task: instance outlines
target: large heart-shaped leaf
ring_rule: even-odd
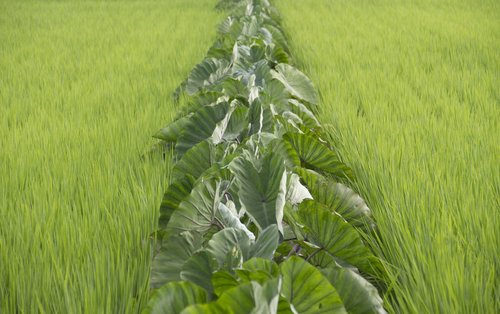
[[[277,225],[274,224],[269,226],[260,233],[258,238],[254,245],[252,245],[250,256],[253,257],[258,257],[267,259],[271,260],[272,259],[277,248],[279,244],[280,234]]]
[[[376,288],[359,274],[350,269],[340,267],[336,265],[322,270],[324,275],[337,290],[343,302],[345,307],[349,313],[370,314],[374,313],[379,314],[385,314],[386,312],[383,307],[383,302]]]
[[[246,233],[246,234],[250,240],[255,240],[255,236],[240,220],[234,204],[232,201],[227,201],[227,205],[222,203],[219,204],[219,211],[222,221],[225,226],[233,228],[238,229]]]
[[[202,107],[195,112],[194,113],[184,127],[184,130],[178,139],[175,149],[177,154],[182,156],[188,150],[195,145],[212,136],[213,133],[218,123],[226,117],[229,104],[224,102],[214,105]]]
[[[265,132],[272,132],[274,126],[273,119],[273,115],[268,104],[261,104],[260,100],[256,99],[252,104],[249,109],[247,118],[250,125],[249,135],[255,134],[259,134]]]
[[[157,132],[154,136],[154,137],[164,141],[171,142],[176,142],[178,138],[182,133],[185,129],[188,124],[192,114],[190,114],[174,121]]]
[[[189,196],[195,184],[195,178],[189,174],[186,175],[176,180],[170,184],[163,198],[160,209],[159,226],[160,229],[165,229],[167,226],[173,213],[177,208],[179,204]]]
[[[351,224],[356,227],[366,230],[374,227],[374,223],[371,217],[371,212],[363,199],[351,189],[344,184],[335,182],[324,177],[312,171],[301,168],[296,168],[295,170],[305,182],[315,201],[325,205],[329,210],[334,211],[339,214]]]
[[[201,247],[201,238],[197,233],[183,232],[184,233],[169,236],[168,238],[163,240],[162,246],[157,254],[153,258],[151,274],[151,287],[155,288],[159,287],[168,282],[181,280],[180,275],[182,267],[187,260],[191,257],[193,253]]]
[[[374,274],[380,263],[371,252],[364,244],[358,232],[347,222],[340,216],[327,210],[320,204],[314,201],[307,200],[302,203],[298,213],[301,220],[305,227],[308,239],[313,243],[342,263],[347,263],[356,267],[369,274]]]
[[[312,104],[316,104],[318,101],[318,96],[316,91],[312,83],[307,76],[300,71],[294,67],[287,64],[282,63],[277,65],[271,73],[274,79],[280,81],[291,94],[298,98],[306,101]]]
[[[305,134],[288,132],[282,137],[293,145],[304,167],[311,169],[317,169],[339,177],[350,177],[351,170],[342,162],[338,158],[337,154],[311,135]]]
[[[219,205],[221,195],[223,192],[220,188],[220,183],[216,182],[215,179],[211,179],[198,182],[186,199],[180,203],[177,210],[173,213],[167,226],[167,230],[171,230],[175,233],[186,231],[196,231],[201,233],[206,232],[212,227],[217,225],[216,215]]]
[[[275,224],[281,229],[286,188],[286,178],[285,167],[283,159],[277,154],[270,152],[265,155],[262,160],[260,169],[257,169],[251,161],[243,157],[238,158],[233,161],[230,166],[232,171],[235,175],[239,186],[239,199],[249,215],[261,231],[270,225]]]
[[[215,152],[214,145],[207,140],[205,140],[193,146],[193,147],[188,150],[176,164],[173,169],[173,176],[177,178],[182,177],[188,174],[194,177],[194,178],[198,178],[201,174],[209,168],[217,161]]]
[[[320,271],[301,258],[293,256],[280,265],[280,271],[283,278],[282,294],[298,313],[304,314],[335,313],[346,313],[341,300],[336,290],[322,274]]]
[[[320,125],[319,121],[316,118],[313,112],[302,103],[294,99],[290,99],[289,101],[290,109],[295,114],[300,117],[306,127],[313,129],[314,128],[318,128]]]
[[[273,277],[277,277],[279,273],[279,269],[277,264],[271,260],[269,259],[259,258],[255,257],[247,261],[243,264],[243,268],[250,271],[263,271],[267,273]]]
[[[211,58],[207,58],[201,63],[195,66],[189,75],[186,87],[186,91],[191,95],[196,93],[201,89],[214,85],[222,81],[228,74],[230,70],[228,62],[225,60]]]
[[[232,254],[235,249],[242,253],[242,258],[241,263],[249,258],[250,254],[251,248],[252,243],[245,232],[240,229],[230,228],[226,228],[213,235],[208,243],[207,250],[216,258],[222,268],[227,261],[228,255]]]
[[[172,282],[167,284],[155,292],[151,298],[147,306],[142,313],[145,314],[177,314],[182,312],[189,305],[207,302],[207,294],[204,289],[190,282]]]
[[[213,272],[212,279],[212,285],[214,289],[214,291],[217,296],[221,296],[226,290],[230,289],[239,285],[239,283],[236,277],[231,274],[227,271],[223,270],[221,270],[214,273]]]
[[[207,291],[211,293],[213,292],[212,280],[212,276],[213,272],[217,269],[217,262],[214,258],[209,252],[205,251],[200,251],[191,256],[184,264],[181,269],[180,278],[183,280],[189,281],[198,285],[203,288]]]

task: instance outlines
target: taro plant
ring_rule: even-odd
[[[340,159],[316,117],[318,96],[310,80],[291,64],[290,51],[276,12],[266,0],[222,1],[219,6],[232,9],[232,14],[220,24],[217,40],[208,52],[205,60],[194,68],[188,78],[177,91],[176,95],[186,94],[189,101],[177,119],[159,131],[155,136],[174,152],[177,161],[173,169],[173,180],[165,194],[160,210],[159,227],[160,240],[153,259],[151,286],[155,290],[144,313],[384,313],[382,301],[374,285],[384,274],[382,264],[364,243],[363,236],[369,236],[375,226],[365,201],[347,185],[353,179],[351,171]]]

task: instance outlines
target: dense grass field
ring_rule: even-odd
[[[500,6],[498,1],[383,1],[277,0],[297,61],[316,84],[322,96],[322,121],[333,125],[341,152],[357,173],[359,191],[366,196],[378,221],[381,237],[375,245],[380,255],[388,261],[392,279],[386,305],[391,312],[408,313],[497,313],[500,309],[500,267],[498,251],[500,244],[499,192],[500,184],[499,164],[500,78]]]
[[[156,227],[159,204],[168,180],[168,164],[157,156],[141,159],[154,142],[150,136],[170,120],[177,110],[171,100],[171,95],[196,63],[201,60],[213,39],[220,16],[214,11],[215,0],[171,0],[167,1],[0,1],[0,313],[119,313],[136,312],[147,302],[150,259],[148,236]]]

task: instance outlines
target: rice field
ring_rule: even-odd
[[[220,14],[213,9],[216,2],[211,0],[129,1],[1,1],[0,7],[0,313],[134,313],[143,308],[148,298],[151,253],[148,236],[156,227],[159,205],[168,181],[169,162],[156,155],[146,155],[154,141],[151,136],[177,113],[170,96],[196,63],[203,57],[213,39]]]
[[[151,233],[156,229],[161,198],[170,181],[171,162],[150,149],[155,142],[150,136],[173,119],[179,108],[172,102],[172,94],[215,40],[216,26],[227,13],[214,10],[217,0],[121,1],[0,1],[0,313],[139,313],[148,302],[151,264]],[[295,64],[311,78],[320,93],[320,122],[327,127],[345,162],[352,167],[357,178],[355,186],[368,203],[378,224],[378,239],[371,239],[370,246],[385,262],[389,273],[384,306],[391,313],[500,313],[500,210],[500,127],[500,5],[498,1],[456,0],[389,1],[273,0],[283,18],[283,25],[291,45]]]
[[[380,238],[371,245],[387,261],[391,279],[385,305],[391,313],[498,313],[500,309],[500,265],[498,251],[500,244],[500,218],[499,205],[500,171],[499,131],[500,111],[500,4],[496,1],[376,1],[278,0],[274,2],[280,11],[298,63],[316,85],[321,95],[322,122],[331,124],[332,136],[337,142],[344,158],[355,170],[359,191],[367,198],[377,220]]]

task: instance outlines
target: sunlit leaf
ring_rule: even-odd
[[[293,256],[280,265],[280,272],[283,278],[282,294],[295,309],[299,313],[309,314],[330,313],[347,313],[344,308],[341,300],[336,290],[322,274],[319,270],[302,259],[298,257]]]
[[[207,294],[204,289],[190,282],[172,282],[167,284],[155,292],[153,296],[151,297],[147,307],[144,309],[143,314],[174,314],[181,313],[187,306],[199,303],[205,303],[207,300]]]
[[[274,78],[280,81],[291,94],[300,99],[302,99],[312,104],[316,104],[318,101],[318,96],[316,91],[312,83],[307,76],[300,71],[294,67],[284,63],[282,63],[277,65],[271,73]]]

